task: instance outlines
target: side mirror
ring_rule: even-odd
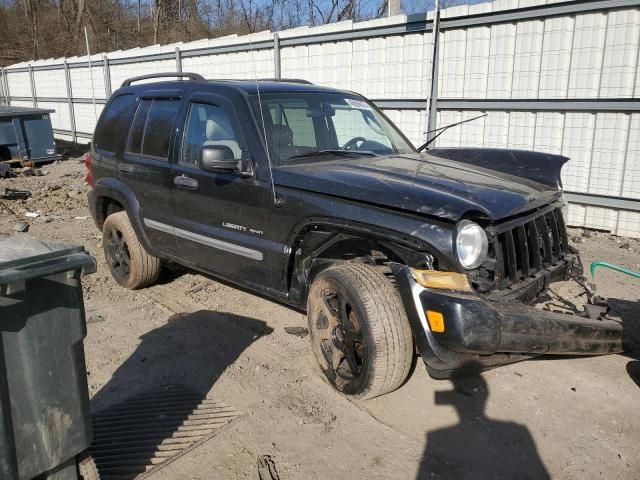
[[[199,160],[200,168],[205,171],[212,172],[239,172],[241,173],[245,171],[243,163],[241,160],[234,159],[233,151],[229,147],[222,145],[208,145],[201,147],[200,151]]]

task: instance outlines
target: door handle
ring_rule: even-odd
[[[190,189],[198,189],[198,182],[196,179],[182,175],[174,177],[174,184],[179,187]]]
[[[137,170],[136,166],[132,164],[125,163],[119,162],[118,165],[118,171],[122,173],[135,173]]]

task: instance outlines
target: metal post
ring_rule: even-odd
[[[11,105],[11,97],[9,88],[8,75],[7,70],[3,68],[3,77],[5,88],[5,92],[7,103],[7,105]]]
[[[37,100],[35,86],[34,76],[32,66],[31,64],[28,64],[28,70],[30,82],[31,93],[32,99],[32,103],[34,108],[37,108]]]
[[[104,79],[105,93],[107,100],[110,98],[112,92],[112,88],[110,74],[109,58],[104,54],[102,55],[103,65],[103,71]]]
[[[435,5],[433,25],[433,36],[431,74],[431,90],[427,105],[427,129],[426,140],[429,141],[437,134],[434,130],[437,128],[437,108],[438,86],[439,43],[440,8],[440,0],[435,0]]]
[[[391,17],[392,16],[399,15],[400,13],[400,0],[388,0],[388,9],[387,16]]]
[[[280,41],[278,32],[273,34],[274,48],[274,78],[279,79],[281,78],[281,69],[280,46]]]
[[[175,52],[176,70],[178,73],[182,72],[182,64],[181,53],[179,47],[175,47]]]
[[[7,104],[6,99],[4,84],[5,70],[2,68],[0,68],[0,97],[2,97],[2,105]]]
[[[76,128],[75,116],[73,102],[71,83],[70,73],[67,61],[65,58],[64,63],[65,74],[67,97],[69,110],[71,131],[72,135],[72,139],[73,143],[77,143]]]
[[[94,85],[93,78],[93,70],[92,66],[91,55],[89,46],[88,33],[85,25],[84,30],[85,38],[88,61],[88,65],[90,77],[90,81],[92,98],[93,104],[94,116],[96,123],[98,119],[96,101]]]

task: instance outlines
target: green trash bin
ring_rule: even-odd
[[[86,327],[80,276],[96,271],[95,259],[86,253],[83,247],[45,243],[34,239],[26,234],[17,234],[0,241],[0,480],[25,480],[37,478],[64,480],[77,478],[76,456],[88,448],[92,440],[92,435],[83,343]]]

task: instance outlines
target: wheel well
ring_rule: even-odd
[[[304,306],[309,286],[317,274],[332,265],[342,262],[359,262],[378,266],[387,270],[389,262],[395,262],[418,267],[434,267],[434,257],[426,252],[417,250],[389,239],[381,237],[364,235],[360,232],[353,232],[346,228],[332,228],[328,226],[313,226],[300,233],[292,246],[289,262],[287,279],[291,298],[294,302]]]
[[[99,197],[96,204],[97,216],[97,222],[99,227],[102,228],[105,220],[110,215],[117,212],[125,210],[121,203],[114,199],[109,197]]]

